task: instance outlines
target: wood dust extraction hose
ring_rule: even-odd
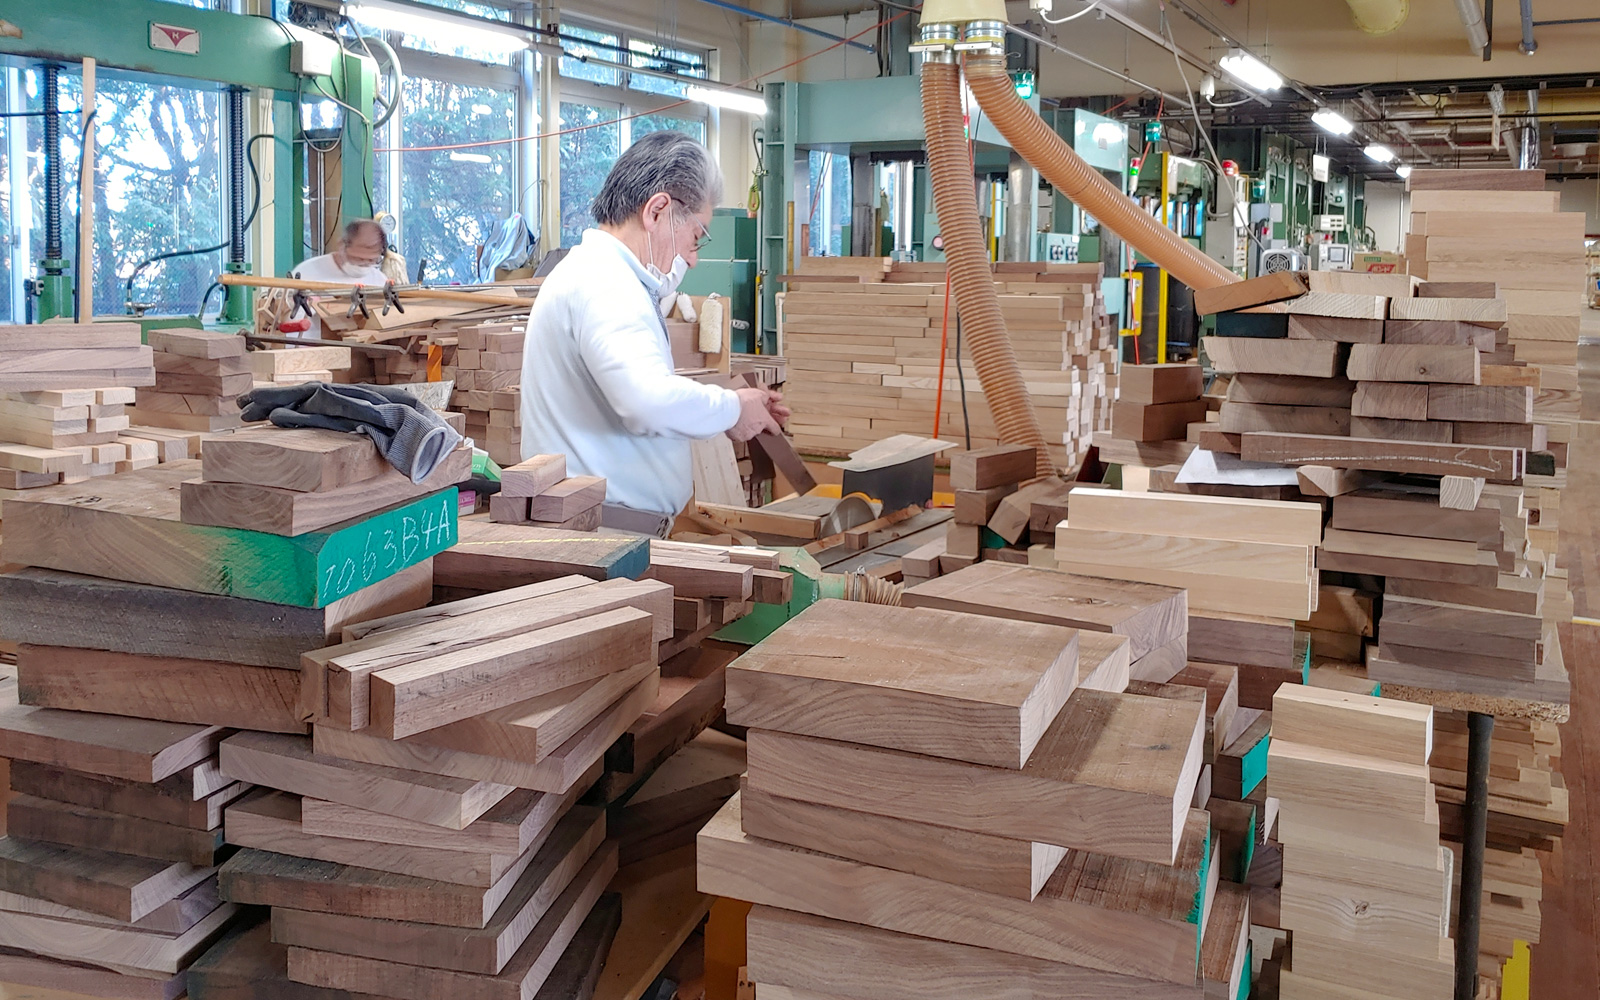
[[[954,296],[966,340],[1001,441],[1030,446],[1036,449],[1036,474],[1042,477],[1056,473],[1037,416],[1023,382],[998,301],[988,254],[985,248],[976,203],[960,88],[960,67],[953,62],[930,59],[923,63],[921,86],[929,175]]]
[[[1171,231],[1110,184],[1099,172],[1090,166],[1020,98],[1000,56],[974,55],[966,57],[967,80],[982,110],[1019,155],[1035,167],[1056,189],[1192,290],[1211,288],[1242,280]],[[929,130],[931,171],[932,126]]]

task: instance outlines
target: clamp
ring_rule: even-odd
[[[354,318],[358,310],[364,319],[370,319],[371,313],[365,301],[365,294],[362,286],[356,285],[351,290],[351,303],[345,318]]]
[[[384,289],[384,305],[382,309],[382,315],[388,316],[391,306],[403,315],[406,311],[393,282],[386,282]]]

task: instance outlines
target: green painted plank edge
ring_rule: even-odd
[[[1266,776],[1269,751],[1271,739],[1270,734],[1265,736],[1241,758],[1241,779],[1242,797],[1248,797]]]
[[[1233,1000],[1248,1000],[1253,983],[1253,942],[1246,941],[1246,953],[1239,988]],[[1247,926],[1244,931],[1248,935],[1249,927]]]

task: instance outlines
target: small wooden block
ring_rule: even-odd
[[[489,497],[489,517],[492,522],[510,524],[523,524],[528,522],[529,500],[528,496],[507,496],[503,494],[494,494]]]
[[[581,476],[565,479],[536,496],[530,497],[529,519],[539,521],[563,521],[605,501],[606,485],[604,477]]]
[[[1458,476],[1443,476],[1440,483],[1440,506],[1447,509],[1458,510],[1476,510],[1486,482],[1481,478],[1473,478]]]
[[[208,482],[252,484],[305,492],[322,492],[377,477],[390,467],[368,436],[328,430],[250,427],[231,434],[209,437],[201,443],[202,479]]]
[[[1283,375],[1239,373],[1229,381],[1226,400],[1230,402],[1258,404],[1351,408],[1356,384],[1344,378],[1318,378]]]
[[[1425,385],[1400,382],[1358,382],[1351,405],[1352,416],[1381,418],[1391,420],[1403,420],[1420,421],[1428,419],[1429,386]]]
[[[1017,490],[1015,484],[1005,484],[985,490],[954,490],[954,519],[956,523],[982,525],[987,523],[1003,499]]]
[[[1203,337],[1204,350],[1218,371],[1232,373],[1278,374],[1325,378],[1331,378],[1341,373],[1343,345],[1327,341],[1275,340],[1248,338]]]
[[[1207,406],[1203,400],[1195,399],[1190,401],[1158,404],[1143,404],[1119,400],[1113,404],[1112,431],[1114,436],[1128,440],[1145,441],[1182,440],[1186,438],[1188,424],[1205,420]]]
[[[1371,417],[1352,417],[1350,433],[1352,437],[1404,441],[1413,441],[1437,443],[1450,443],[1453,439],[1453,425],[1446,421],[1409,420]]]
[[[1433,345],[1452,346],[1471,346],[1486,353],[1494,350],[1495,329],[1456,321],[1420,320],[1402,320],[1390,319],[1384,325],[1383,343],[1395,344]]]
[[[1429,387],[1428,404],[1428,419],[1433,420],[1498,423],[1531,423],[1534,417],[1535,390],[1529,386],[1473,386],[1440,385]]]
[[[566,478],[566,455],[535,455],[525,461],[502,470],[500,495],[510,497],[534,497],[542,494]]]
[[[1384,331],[1384,321],[1380,319],[1358,318],[1343,318],[1314,315],[1299,315],[1291,314],[1288,321],[1288,339],[1319,340],[1347,343],[1379,343],[1383,341]]]
[[[1198,315],[1206,315],[1292,299],[1306,294],[1308,287],[1308,277],[1302,272],[1276,272],[1251,279],[1195,291],[1195,308]]]
[[[529,519],[527,523],[535,527],[552,528],[575,532],[590,532],[598,530],[601,526],[603,513],[601,504],[598,503],[561,521],[549,521]]]
[[[1507,307],[1504,299],[1419,297],[1410,299],[1398,299],[1391,303],[1390,316],[1394,319],[1455,321],[1490,327],[1499,327],[1507,322]]]
[[[1221,409],[1219,426],[1223,433],[1239,434],[1255,431],[1268,431],[1338,435],[1350,433],[1351,413],[1349,409],[1331,407],[1272,405],[1225,402]]]
[[[1389,298],[1383,296],[1349,293],[1325,292],[1312,292],[1290,302],[1288,312],[1291,316],[1298,315],[1303,316],[1378,321],[1381,337],[1381,323],[1388,315]],[[1293,325],[1291,320],[1291,337]]]
[[[1350,378],[1358,382],[1366,381],[1441,383],[1476,385],[1479,380],[1479,352],[1471,346],[1356,344],[1351,347],[1347,370]]]
[[[171,329],[167,330],[151,330],[147,336],[147,343],[154,351],[208,359],[239,357],[245,354],[245,340],[236,334],[190,329]]]
[[[998,486],[1017,483],[1030,479],[1035,475],[1037,460],[1035,449],[1021,445],[1001,445],[993,447],[956,453],[951,460],[951,487],[955,490],[983,490]]]
[[[1132,403],[1155,404],[1181,402],[1198,398],[1203,390],[1203,372],[1197,364],[1124,365],[1119,372],[1119,400]]]

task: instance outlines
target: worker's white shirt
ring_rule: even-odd
[[[731,429],[741,413],[736,392],[675,375],[670,347],[656,301],[659,284],[625,245],[611,235],[592,228],[552,271],[540,287],[527,327],[521,385],[522,455],[565,454],[569,475],[603,476],[607,481],[607,502],[663,514],[677,514],[694,495],[690,439],[711,437]]]
[[[357,267],[349,265],[341,266],[331,253],[308,259],[294,268],[292,273],[301,280],[334,283],[348,285],[376,286],[381,288],[388,280],[379,267]],[[320,318],[313,313],[309,329],[299,336],[306,339],[319,339],[322,335]]]

